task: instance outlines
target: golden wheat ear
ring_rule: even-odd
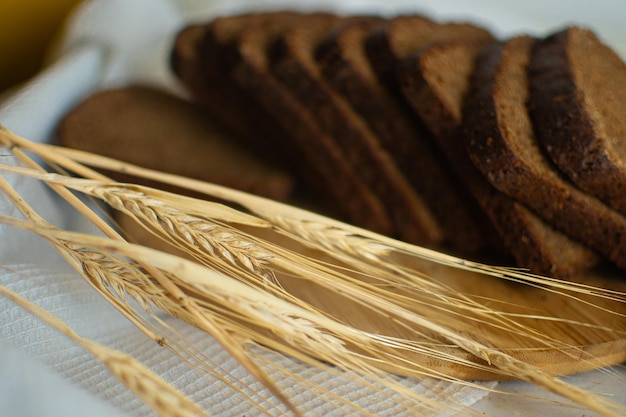
[[[597,337],[622,340],[626,329],[605,324],[624,313],[624,293],[533,276],[518,271],[480,264],[389,239],[309,212],[222,187],[145,170],[93,155],[31,143],[4,130],[0,132],[0,138],[30,169],[2,166],[3,169],[43,180],[72,203],[76,197],[71,191],[93,196],[127,215],[153,236],[185,253],[184,258],[126,242],[108,224],[101,225],[109,239],[86,236],[46,227],[26,207],[22,210],[31,223],[23,224],[2,216],[3,222],[32,230],[59,246],[80,271],[91,271],[98,288],[122,309],[126,306],[110,292],[106,274],[94,273],[105,263],[129,259],[134,261],[123,265],[132,274],[115,273],[148,302],[193,324],[214,336],[261,381],[273,387],[243,346],[252,342],[275,350],[328,370],[326,363],[381,384],[418,403],[427,401],[388,379],[389,372],[418,378],[429,376],[459,381],[461,377],[517,378],[527,380],[606,416],[626,411],[602,397],[566,384],[552,375],[566,370],[553,367],[547,371],[529,361],[534,352],[553,353],[568,365],[576,365],[578,371],[608,364],[608,357],[583,349]],[[246,208],[248,213],[131,184],[118,184],[82,165],[79,161],[189,186]],[[564,317],[533,305],[525,311],[523,298],[497,298],[478,289],[501,288],[504,294],[522,295],[529,284],[542,295],[601,311],[603,320],[591,322],[581,316]],[[52,165],[77,173],[82,179],[43,172],[23,151],[32,152]],[[19,196],[5,185],[3,190],[20,206]],[[88,218],[95,215],[76,202],[75,206]],[[559,339],[569,329],[574,329],[575,338]],[[290,403],[274,385],[274,392],[284,403]],[[517,281],[516,292],[505,280]],[[149,283],[151,290],[143,289],[139,283]],[[618,361],[619,353],[609,358]]]

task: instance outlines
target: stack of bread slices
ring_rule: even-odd
[[[626,267],[626,141],[626,118],[619,112],[626,104],[626,65],[589,30],[571,26],[543,39],[522,35],[509,39],[497,39],[487,30],[470,23],[434,21],[418,14],[390,18],[281,11],[221,17],[206,23],[189,25],[178,34],[172,50],[172,68],[197,103],[235,131],[248,148],[289,168],[325,206],[348,222],[406,241],[476,257],[492,254],[511,257],[518,266],[543,274],[562,278],[583,272],[604,259],[619,267]]]

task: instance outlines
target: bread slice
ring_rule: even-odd
[[[556,165],[578,186],[601,199],[622,213],[626,213],[626,123],[624,107],[626,102],[626,63],[612,50],[600,41],[591,30],[575,27],[570,27],[544,39],[536,47],[530,66],[530,82],[531,90],[530,101],[531,115],[535,123],[537,136]]]
[[[526,36],[520,36],[501,44],[495,44],[482,51],[478,58],[464,115],[467,128],[467,149],[474,163],[495,187],[521,202],[533,210],[546,221],[581,243],[594,249],[620,267],[626,267],[626,218],[597,199],[583,192],[565,179],[543,152],[534,134],[526,103],[528,98],[528,67],[535,40]]]
[[[386,23],[379,20],[374,22],[358,23],[344,25],[327,36],[318,48],[316,56],[319,67],[327,83],[345,99],[367,124],[380,141],[380,143],[391,156],[411,186],[416,190],[430,210],[443,232],[444,244],[466,254],[479,252],[484,246],[484,240],[477,221],[478,214],[471,212],[457,181],[450,173],[445,162],[437,150],[433,148],[430,134],[418,118],[380,83],[365,53],[364,41],[367,35]]]
[[[301,175],[307,180],[310,187],[316,187],[320,196],[325,196],[330,199],[330,203],[342,212],[346,220],[363,227],[385,234],[392,234],[391,223],[383,204],[362,179],[358,171],[349,163],[333,139],[319,125],[318,121],[304,103],[272,74],[269,60],[270,48],[285,32],[297,25],[338,21],[339,17],[327,14],[312,14],[299,17],[275,18],[269,21],[248,25],[241,33],[234,46],[238,55],[238,60],[230,71],[230,75],[250,96],[255,97],[272,119],[277,124],[288,134],[293,144],[300,150],[303,159],[297,162],[302,166]]]
[[[227,186],[271,198],[284,201],[292,197],[293,179],[286,172],[266,163],[244,148],[238,146],[232,133],[207,116],[200,108],[184,100],[163,91],[143,86],[131,86],[96,93],[80,103],[61,120],[57,128],[57,138],[62,145],[99,154],[149,168],[202,180]],[[111,173],[119,180],[155,185],[140,179]]]
[[[472,24],[462,23],[438,23],[419,15],[402,15],[388,20],[385,24],[371,31],[365,38],[364,42],[366,55],[377,77],[379,82],[392,98],[396,100],[407,114],[412,114],[403,95],[397,79],[397,70],[400,63],[409,55],[432,43],[443,42],[456,39],[471,39],[489,41],[493,39],[489,31]],[[466,192],[461,188],[458,178],[449,176],[453,188],[447,192],[456,192],[463,201],[458,206],[467,209],[463,215],[466,219],[472,217],[466,223],[468,232],[475,236],[475,232],[470,229],[472,224],[477,226],[480,234],[484,235],[487,239],[475,240],[477,250],[484,246],[485,241],[490,240],[491,232],[484,228],[489,224],[474,201],[463,196]],[[436,154],[440,165],[445,167],[444,159],[437,148],[436,142],[426,130],[418,127],[421,131],[421,137],[424,141],[424,147],[429,149]],[[455,224],[446,222],[450,227],[459,231],[465,229],[462,223]],[[458,238],[464,238],[461,231]],[[418,126],[421,121],[413,124]],[[453,170],[446,169],[450,174]]]
[[[254,130],[251,124],[243,124],[239,122],[246,113],[245,106],[240,106],[242,101],[240,95],[235,93],[236,86],[226,80],[220,72],[219,62],[210,58],[206,60],[212,64],[204,66],[203,55],[200,50],[207,37],[213,38],[217,29],[219,21],[215,21],[210,24],[199,24],[186,27],[177,34],[170,59],[173,71],[182,82],[193,100],[207,108],[208,112],[221,120],[243,137],[252,137]]]
[[[399,86],[396,79],[396,69],[399,62],[410,54],[415,52],[432,40],[433,33],[438,24],[424,16],[418,15],[401,15],[390,19],[384,24],[371,31],[366,37],[364,41],[365,52],[380,82],[393,94],[399,94]]]
[[[493,36],[489,31],[474,24],[461,22],[437,23],[422,16],[404,15],[389,20],[386,25],[380,27],[369,34],[365,41],[366,53],[381,82],[394,93],[402,96],[396,77],[396,70],[399,63],[406,58],[429,44],[441,42],[447,42],[457,40],[470,40],[487,42],[493,40]]]
[[[215,117],[231,129],[244,144],[267,159],[273,160],[281,166],[302,158],[287,146],[282,146],[270,153],[268,144],[279,140],[288,143],[284,134],[262,107],[229,77],[228,72],[235,57],[232,53],[232,44],[242,30],[248,25],[254,22],[270,20],[278,16],[296,16],[295,13],[271,13],[246,14],[215,19],[209,23],[191,25],[181,30],[176,37],[170,58],[173,71],[182,82],[194,102],[203,106],[211,117]]]
[[[285,85],[314,116],[317,123],[324,132],[330,136],[343,155],[345,160],[383,203],[392,222],[393,235],[403,240],[419,244],[438,244],[443,240],[442,231],[432,212],[398,167],[392,155],[382,144],[379,138],[370,128],[367,123],[350,105],[341,95],[326,82],[315,59],[315,50],[320,43],[336,25],[331,22],[325,25],[314,22],[306,22],[285,32],[274,46],[272,69],[277,78]],[[359,20],[366,23],[378,19],[368,17],[348,19],[348,21]]]
[[[464,184],[488,216],[507,251],[513,256],[517,265],[539,274],[562,278],[584,271],[594,265],[599,260],[595,253],[554,229],[512,198],[493,187],[472,163],[465,149],[462,128],[462,118],[463,102],[467,93],[476,55],[484,45],[479,42],[449,42],[434,44],[407,58],[400,67],[399,80],[407,99],[436,137],[452,168],[456,170]]]

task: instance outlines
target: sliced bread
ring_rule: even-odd
[[[232,44],[244,28],[253,23],[289,16],[295,17],[299,14],[289,12],[247,14],[217,18],[205,25],[191,25],[178,32],[171,55],[171,64],[174,72],[182,82],[194,101],[203,106],[211,117],[217,118],[229,127],[247,147],[280,165],[287,165],[302,158],[294,149],[288,146],[289,142],[284,131],[277,125],[255,98],[246,93],[238,84],[231,79],[228,73],[236,57]],[[269,145],[280,140],[286,145],[278,147]]]
[[[520,36],[501,44],[494,44],[481,51],[477,60],[473,78],[464,113],[464,122],[467,128],[466,145],[472,160],[493,186],[532,209],[542,218],[574,239],[600,253],[620,267],[626,267],[626,218],[597,199],[582,191],[564,178],[544,153],[535,136],[527,107],[529,91],[528,68],[535,40],[527,36]]]
[[[317,61],[327,83],[343,96],[377,136],[385,150],[389,153],[409,183],[423,199],[424,203],[428,206],[443,232],[444,244],[464,253],[475,253],[484,248],[484,240],[477,220],[478,214],[472,212],[464,197],[465,191],[460,189],[458,181],[449,171],[445,162],[437,150],[433,148],[430,134],[424,125],[407,107],[403,102],[393,95],[380,83],[372,66],[366,55],[364,43],[366,36],[380,27],[385,21],[343,25],[326,37],[317,50]]]
[[[467,93],[476,55],[482,47],[482,43],[449,42],[434,44],[405,59],[400,68],[399,77],[405,96],[433,133],[450,163],[451,168],[456,170],[465,185],[490,219],[508,253],[512,255],[517,265],[526,268],[535,273],[564,278],[583,271],[594,265],[598,258],[594,252],[551,227],[522,205],[492,186],[472,163],[465,149],[462,128],[462,118],[463,102]]]
[[[408,242],[431,245],[441,243],[443,236],[441,228],[430,209],[399,168],[392,155],[362,117],[353,109],[348,101],[326,81],[315,58],[315,51],[322,40],[337,26],[337,22],[328,22],[324,24],[314,21],[307,21],[285,32],[273,46],[272,69],[275,75],[313,115],[320,128],[331,138],[342,154],[345,162],[354,170],[384,205],[392,222],[393,235]],[[340,24],[352,24],[356,21],[367,23],[381,19],[368,17],[343,19]],[[385,115],[379,114],[379,118]]]
[[[578,186],[601,199],[622,213],[626,213],[626,119],[624,109],[626,102],[626,63],[612,50],[600,41],[592,31],[577,27],[570,27],[544,39],[536,45],[530,65],[530,102],[531,116],[535,123],[537,136],[556,165]]]
[[[241,32],[233,46],[238,56],[237,61],[230,70],[230,74],[240,87],[257,100],[264,109],[287,134],[293,146],[297,148],[302,156],[301,160],[297,161],[301,168],[300,175],[307,180],[310,187],[317,190],[317,195],[328,199],[330,204],[337,208],[346,220],[363,227],[385,234],[392,234],[391,222],[383,204],[362,179],[359,172],[348,162],[333,138],[321,128],[316,118],[305,104],[288,88],[275,77],[270,68],[270,54],[272,45],[289,29],[301,24],[310,24],[316,19],[318,25],[340,20],[336,16],[325,14],[312,14],[299,17],[275,18],[269,21],[249,25]],[[283,145],[277,142],[278,147]]]
[[[421,16],[412,16],[399,16],[389,20],[386,24],[371,32],[365,40],[366,53],[381,82],[394,93],[401,95],[396,76],[397,67],[402,60],[426,46],[433,43],[458,40],[487,42],[493,40],[493,35],[487,30],[474,24],[460,22],[438,23]]]

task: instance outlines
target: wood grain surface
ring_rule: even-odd
[[[626,273],[606,268],[596,270],[570,280],[585,286],[579,291],[570,291],[553,287],[539,287],[525,283],[516,282],[406,257],[398,256],[395,262],[434,277],[442,284],[448,286],[451,298],[461,295],[493,311],[493,318],[481,318],[444,301],[435,306],[432,296],[407,287],[387,288],[394,293],[416,298],[414,307],[408,309],[439,324],[462,332],[480,343],[503,352],[554,375],[569,375],[626,362]],[[426,368],[430,374],[437,371],[441,376],[472,380],[504,380],[510,378],[483,360],[452,344],[438,335],[425,333],[423,339],[416,336],[414,325],[397,317],[390,317],[387,313],[378,311],[377,306],[362,305],[353,300],[349,294],[341,295],[306,280],[279,276],[281,285],[289,292],[348,325],[373,333],[405,339],[434,348],[439,354],[455,357],[460,361],[451,361],[433,355],[397,350],[398,359],[386,361],[385,370],[408,377],[422,377]],[[137,242],[167,251],[173,250],[157,241],[127,218],[118,217],[122,226]],[[326,254],[296,245],[295,250],[325,261],[332,261]],[[504,318],[519,330],[501,329],[493,324]],[[604,292],[602,297],[594,294],[594,288],[615,290],[614,296]],[[365,281],[375,282],[376,276],[354,275]],[[349,346],[359,352],[360,346]]]

